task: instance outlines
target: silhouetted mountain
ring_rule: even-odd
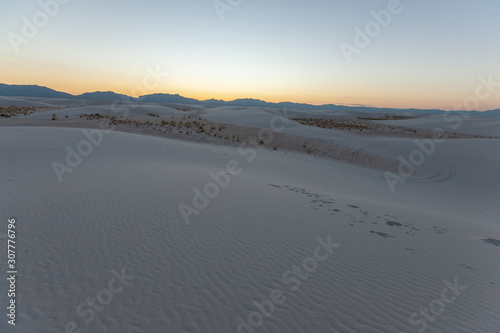
[[[162,94],[159,93],[155,94],[140,96],[137,100],[141,102],[162,103],[169,103],[190,104],[201,104],[200,100],[189,98],[184,97],[177,94]]]
[[[76,96],[74,96],[74,98],[83,99],[91,99],[110,100],[134,100],[136,99],[125,95],[115,93],[110,91],[105,92],[95,91],[97,92],[86,93]]]
[[[74,99],[97,100],[107,100],[134,101],[156,103],[195,104],[199,105],[220,106],[264,107],[319,110],[331,110],[335,111],[346,110],[365,112],[417,112],[427,114],[437,114],[446,112],[442,110],[430,109],[407,109],[379,108],[364,106],[348,106],[331,104],[321,105],[313,105],[309,104],[288,102],[272,103],[257,99],[245,98],[228,101],[213,99],[202,101],[196,99],[184,97],[178,94],[172,94],[158,93],[135,98],[109,91],[105,92],[98,92],[86,93],[77,96],[57,91],[43,86],[33,85],[14,85],[0,84],[0,96],[11,96],[36,97]],[[469,111],[471,114],[489,116],[500,116],[500,109],[482,112],[474,111]]]
[[[222,105],[226,102],[222,100],[214,99],[213,98],[208,100],[203,101],[204,104],[207,105]]]
[[[226,102],[226,105],[233,106],[237,106],[256,107],[273,107],[273,103],[266,102],[258,99],[254,99],[246,98],[244,99],[237,99],[232,101]]]
[[[9,96],[32,97],[59,98],[74,98],[73,95],[57,91],[43,86],[33,85],[14,85],[0,84],[0,96]]]
[[[500,116],[500,109],[495,109],[497,110],[492,110],[486,111],[480,114],[482,114],[490,116]]]

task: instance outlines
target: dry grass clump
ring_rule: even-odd
[[[202,134],[208,137],[215,137],[224,140],[235,142],[240,142],[241,140],[239,136],[226,133],[222,130],[226,129],[226,125],[212,122],[198,118],[198,120],[191,119],[186,116],[181,119],[177,119],[162,120],[158,122],[143,121],[127,119],[106,116],[106,117],[111,125],[125,125],[130,127],[134,127],[138,129],[153,130],[161,133],[182,134],[189,134],[193,135],[198,134]],[[260,140],[255,142],[260,145],[267,145],[264,140]],[[277,146],[273,146],[273,150],[277,150]]]
[[[312,126],[321,128],[346,130],[356,129],[360,131],[364,129],[371,129],[370,125],[365,123],[346,120],[327,119],[317,118],[292,118],[292,120],[296,121],[304,125]]]
[[[418,117],[412,116],[407,116],[389,115],[384,115],[384,116],[376,118],[366,117],[357,117],[357,119],[364,120],[372,120],[376,121],[381,120],[400,120],[413,119]]]
[[[85,117],[88,120],[92,120],[96,119],[98,120],[104,118],[109,118],[108,116],[104,116],[99,113],[95,113],[90,114],[85,114],[81,115],[81,117]]]
[[[0,117],[3,117],[8,118],[17,115],[21,114],[24,115],[32,114],[36,109],[35,107],[20,107],[16,106],[2,107],[0,105]]]
[[[291,119],[304,125],[322,128],[331,129],[352,131],[352,130],[361,132],[366,131],[370,133],[402,133],[414,135],[417,134],[417,130],[413,128],[407,128],[399,126],[395,126],[382,124],[376,124],[364,121],[360,121],[341,119],[306,118],[293,118]],[[357,118],[359,119],[368,120],[366,119],[379,120],[393,119],[400,118],[398,119],[409,118],[405,116],[386,116],[386,118]]]

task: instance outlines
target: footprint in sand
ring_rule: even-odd
[[[419,229],[412,227],[410,229],[405,232],[405,233],[409,235],[413,235],[414,233],[414,231],[418,231]],[[408,225],[407,227],[409,227]]]
[[[458,266],[462,267],[475,271],[475,269],[473,269],[470,265],[462,264],[464,263],[459,263]]]
[[[277,188],[285,189],[301,194],[305,195],[310,198],[313,198],[310,202],[311,206],[316,210],[322,209],[326,209],[329,211],[339,212],[341,210],[333,209],[334,205],[337,202],[333,199],[324,196],[310,191],[306,189],[296,187],[292,187],[287,185],[282,186],[271,184],[267,184]],[[333,212],[332,215],[336,215]]]
[[[308,196],[308,197],[313,198],[310,202],[312,208],[316,210],[323,209],[333,212],[331,215],[336,215],[335,213],[343,212],[340,209],[334,208],[337,201],[333,199],[310,191],[306,189],[285,185],[281,186],[272,184],[267,184],[277,188],[285,189]],[[360,218],[366,217],[371,213],[356,205],[349,204],[345,206],[355,209],[357,209],[359,214],[343,214],[348,219],[348,223],[351,227],[358,223],[368,222]],[[392,216],[386,214],[385,217],[393,219],[385,223],[392,227],[400,227],[404,224],[393,221],[399,218]],[[384,238],[392,238],[393,236],[382,232],[370,231]],[[416,230],[415,228],[412,228],[406,233],[409,234]],[[377,216],[377,219],[382,219],[382,216]],[[370,222],[373,224],[377,224],[377,222]],[[406,227],[410,227],[409,225],[405,225]]]
[[[393,221],[386,221],[386,224],[392,227],[396,226],[397,227],[401,227],[402,225],[401,223]]]
[[[374,231],[370,231],[370,233],[373,233],[385,238],[392,238],[395,236],[392,236],[386,233]]]
[[[413,235],[414,233],[414,231],[418,231],[418,229],[413,227],[412,226],[408,224],[404,224],[404,225],[407,229],[408,228],[405,232],[407,235]],[[403,225],[403,224],[395,221],[387,221],[385,222],[388,226],[393,227],[402,227]]]
[[[432,230],[437,233],[440,234],[445,234],[447,233],[447,229],[438,227],[439,226],[435,226],[431,227],[433,228]]]
[[[500,240],[495,239],[491,238],[486,238],[488,239],[481,239],[482,241],[495,246],[499,247],[500,245]]]

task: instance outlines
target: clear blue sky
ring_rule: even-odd
[[[37,84],[76,94],[87,91],[106,90],[132,95],[148,73],[148,66],[168,73],[154,89],[148,88],[146,93],[178,93],[187,97],[232,99],[248,97],[274,101],[289,101],[314,103],[359,104],[383,107],[449,108],[474,94],[480,76],[500,81],[500,0],[401,0],[397,14],[392,14],[389,24],[374,33],[369,44],[351,55],[349,63],[341,48],[342,42],[355,46],[355,26],[364,31],[366,25],[375,20],[371,13],[388,9],[389,1],[376,0],[356,1],[341,0],[283,1],[243,0],[220,18],[211,0],[158,1],[74,0],[59,5],[57,12],[36,33],[13,47],[12,34],[23,38],[23,17],[30,21],[43,10],[38,0],[3,1],[0,16],[0,67],[0,82],[12,84]],[[500,108],[500,86],[489,97],[481,100],[478,110]],[[41,0],[53,4],[56,0]]]

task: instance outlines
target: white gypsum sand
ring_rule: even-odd
[[[275,115],[272,110],[220,109],[200,108],[187,113],[170,106],[141,106],[130,109],[129,119],[153,121],[146,113],[160,114],[159,120],[186,115],[218,123],[230,122],[223,131],[241,131],[241,142],[216,138],[208,141],[204,133],[194,133],[188,142],[175,133],[117,125],[116,130],[102,132],[102,142],[94,130],[90,153],[73,167],[67,166],[67,146],[76,151],[88,149],[82,127],[97,129],[97,120],[80,119],[79,113],[111,112],[109,106],[57,105],[57,101],[29,99],[31,103],[43,103],[58,108],[0,121],[0,148],[2,188],[0,246],[5,247],[7,218],[16,217],[18,257],[17,303],[17,327],[22,332],[158,332],[385,332],[498,332],[500,328],[500,267],[498,263],[500,228],[498,223],[500,140],[470,137],[440,142],[413,175],[396,184],[392,193],[380,168],[369,168],[334,158],[297,149],[285,141],[274,151],[273,145],[241,146],[246,134],[255,134],[246,128],[266,128]],[[276,136],[288,135],[308,142],[312,147],[326,141],[349,152],[362,150],[361,159],[389,159],[397,165],[400,154],[407,159],[418,147],[413,138],[358,135],[344,131],[313,128],[290,121]],[[499,119],[491,116],[490,129],[481,120],[481,135],[494,133]],[[52,167],[55,161],[71,168],[59,181]],[[424,125],[423,118],[403,120],[411,128],[413,120]],[[198,214],[182,214],[181,204]],[[0,281],[0,290],[8,290],[7,280]],[[55,122],[49,119],[53,112],[60,114]],[[0,321],[0,332],[7,328],[7,322]],[[301,109],[299,117],[306,117],[309,111]]]

